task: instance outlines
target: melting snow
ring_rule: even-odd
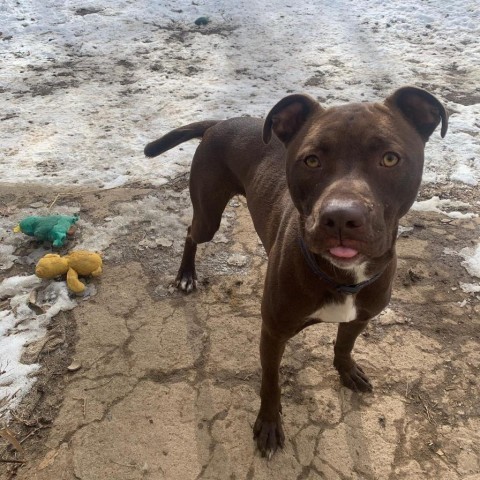
[[[474,248],[469,247],[462,249],[459,253],[465,260],[461,263],[466,269],[470,275],[480,278],[480,243]]]
[[[266,2],[204,0],[196,3],[186,0],[103,2],[99,0],[24,0],[19,3],[7,2],[0,6],[0,23],[2,27],[2,160],[0,174],[3,181],[69,185],[78,184],[111,188],[138,180],[159,186],[188,168],[195,145],[187,144],[153,161],[143,158],[143,145],[175,127],[200,119],[251,115],[263,117],[284,94],[306,91],[328,106],[349,101],[380,101],[396,88],[410,83],[430,89],[446,103],[451,113],[449,132],[444,140],[435,132],[426,149],[425,182],[453,180],[475,186],[479,180],[479,130],[480,106],[478,101],[480,10],[469,0],[450,2],[399,2],[344,0],[326,2],[271,0]],[[212,23],[202,28],[193,24],[200,15],[208,15]]]
[[[8,309],[0,311],[0,419],[8,421],[10,417],[10,412],[17,406],[36,380],[34,375],[40,367],[38,363],[30,364],[22,363],[21,358],[25,347],[45,336],[45,329],[51,318],[63,310],[70,310],[76,306],[76,302],[69,298],[66,282],[44,282],[45,287],[41,290],[45,312],[39,315],[34,312],[28,305],[30,293],[35,287],[39,287],[43,282],[33,274],[29,276],[16,276],[5,279],[0,285],[0,300],[10,297]]]
[[[468,208],[470,205],[464,202],[447,199],[441,199],[437,196],[435,196],[430,199],[422,201],[415,202],[411,208],[411,210],[418,211],[430,211],[444,214],[452,218],[459,219],[467,219],[471,218],[478,217],[478,215],[473,213],[465,213],[458,211],[452,211],[448,212],[443,209],[448,207],[455,208]]]

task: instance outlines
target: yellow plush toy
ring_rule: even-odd
[[[78,276],[99,276],[102,272],[102,257],[97,253],[78,250],[62,257],[57,254],[48,254],[41,258],[37,264],[35,272],[39,278],[50,279],[67,273],[67,285],[74,293],[81,293],[85,290],[85,286],[78,278]]]

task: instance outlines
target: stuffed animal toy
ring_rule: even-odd
[[[64,245],[67,235],[73,234],[74,227],[73,226],[78,220],[79,216],[52,215],[43,217],[37,216],[31,216],[24,219],[13,229],[15,233],[21,232],[34,237],[39,240],[52,242],[53,246],[60,247]]]
[[[102,257],[97,253],[78,250],[80,251],[74,251],[63,257],[57,254],[47,254],[38,261],[35,272],[38,277],[44,279],[51,279],[67,273],[67,285],[69,289],[76,293],[82,293],[85,289],[85,285],[78,278],[79,276],[99,276],[102,272]]]

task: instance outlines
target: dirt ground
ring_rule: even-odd
[[[99,229],[130,211],[138,212],[132,221],[118,229],[112,242],[105,250],[104,274],[94,281],[98,292],[71,311],[55,316],[41,345],[31,345],[25,354],[39,359],[42,366],[35,388],[19,408],[10,427],[25,449],[24,457],[0,442],[0,458],[20,463],[0,463],[0,479],[76,480],[311,479],[343,480],[358,479],[469,479],[480,479],[479,331],[480,300],[460,290],[459,282],[473,283],[458,257],[444,253],[445,247],[458,251],[478,240],[480,219],[455,220],[438,213],[410,212],[400,224],[413,228],[401,235],[398,242],[399,264],[394,295],[389,308],[374,321],[358,341],[354,353],[374,384],[373,394],[356,394],[341,386],[332,364],[335,325],[316,325],[305,330],[288,344],[281,371],[286,446],[268,462],[255,451],[251,430],[259,405],[260,373],[258,351],[260,320],[259,309],[266,258],[255,234],[243,199],[233,199],[225,214],[225,222],[215,241],[198,249],[199,290],[187,297],[171,287],[179,263],[183,239],[190,214],[185,176],[161,188],[154,189],[142,185],[92,192],[1,185],[0,201],[5,215],[17,214],[37,202],[78,208],[83,223],[69,249],[86,234],[88,224]],[[480,213],[473,189],[441,190],[422,190],[426,199],[434,194],[468,201]],[[171,224],[163,226],[141,212],[148,205],[158,205],[158,216],[172,218]],[[26,266],[16,265],[7,274],[32,273]],[[71,374],[66,368],[75,358],[83,367]],[[34,247],[27,238],[20,256]]]

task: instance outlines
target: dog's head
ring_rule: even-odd
[[[269,143],[273,132],[286,147],[286,171],[289,190],[293,201],[301,216],[304,239],[310,250],[328,259],[335,265],[346,268],[358,265],[369,259],[379,258],[389,253],[395,242],[399,219],[408,211],[415,199],[421,182],[425,142],[442,121],[441,136],[446,134],[448,123],[448,116],[442,104],[430,93],[414,87],[405,87],[396,91],[382,103],[359,103],[324,109],[311,97],[304,95],[290,95],[275,105],[266,118],[263,133],[264,142]]]

